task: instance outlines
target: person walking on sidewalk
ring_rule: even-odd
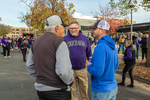
[[[146,35],[142,38],[142,43],[141,41],[142,45],[141,44],[142,52],[142,62],[144,59],[144,54],[147,60],[147,55],[148,43],[148,34],[144,34]]]
[[[139,54],[141,47],[142,43],[141,45],[142,38],[141,38],[143,34],[141,32],[138,37],[136,39],[136,52],[137,50],[136,55],[137,60],[139,58]]]
[[[98,41],[97,45],[94,50],[94,52],[92,58],[92,63],[87,63],[88,66],[87,67],[88,72],[91,74],[92,95],[92,100],[116,100],[116,96],[118,91],[117,83],[115,77],[115,73],[117,70],[119,66],[118,52],[116,47],[115,46],[115,41],[111,38],[108,36],[110,27],[107,21],[103,20],[98,20],[94,25],[89,27],[91,30],[93,34],[94,38],[96,38]]]
[[[38,97],[39,95],[39,100],[71,100],[71,91],[69,87],[70,87],[74,80],[72,67],[70,59],[68,47],[66,43],[62,37],[63,37],[64,29],[65,26],[68,26],[63,22],[62,18],[56,15],[53,15],[49,17],[46,22],[47,27],[47,31],[41,36],[35,39],[33,43],[29,52],[28,58],[26,63],[26,67],[28,71],[30,74],[31,75],[36,77],[36,81],[34,85],[37,91]]]
[[[19,37],[18,40],[18,49],[21,53],[20,45],[22,41],[22,37]]]
[[[135,60],[136,62],[135,57],[135,49],[133,48],[132,41],[131,40],[127,40],[125,44],[126,48],[125,53],[123,59],[125,63],[125,64],[122,74],[122,82],[117,84],[121,85],[125,85],[125,80],[127,71],[129,71],[129,72],[131,83],[130,85],[126,85],[133,88],[134,86],[134,82],[133,69],[135,65]]]
[[[81,100],[88,100],[88,81],[87,70],[85,65],[86,61],[86,56],[89,61],[89,57],[93,56],[92,55],[90,44],[88,39],[85,35],[84,36],[80,30],[80,27],[77,21],[73,21],[71,22],[70,22],[69,26],[68,35],[64,37],[63,37],[67,43],[70,51],[70,55],[73,71],[74,69],[74,80],[73,84],[71,88],[72,92],[71,91],[72,100],[78,100],[78,95],[77,90],[79,85],[80,99]]]
[[[3,50],[2,41],[2,37],[0,37],[0,46],[1,50],[0,48],[1,54],[3,54]]]
[[[15,39],[11,38],[11,50],[13,50],[14,46],[14,40]]]
[[[10,56],[10,50],[8,41],[10,40],[8,40],[6,35],[4,35],[2,41],[1,39],[3,50],[4,59],[5,57],[6,59],[8,55],[9,58]],[[6,55],[6,50],[7,52],[7,56]]]
[[[26,42],[26,39],[24,38],[20,45],[20,49],[21,49],[23,57],[23,61],[26,62],[26,56],[27,48],[29,48],[29,46]]]

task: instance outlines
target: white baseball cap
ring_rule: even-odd
[[[94,25],[89,27],[91,29],[101,28],[105,30],[109,30],[110,28],[109,23],[107,21],[103,20],[98,20]]]

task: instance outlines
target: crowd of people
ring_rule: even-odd
[[[88,39],[85,35],[83,35],[78,22],[76,21],[70,21],[69,25],[65,24],[63,20],[60,16],[56,15],[52,15],[46,20],[47,29],[45,33],[34,40],[33,38],[25,37],[19,37],[15,39],[11,39],[5,35],[1,39],[1,52],[5,58],[10,57],[10,50],[13,50],[14,47],[18,47],[18,51],[22,52],[23,60],[26,64],[26,68],[30,75],[36,77],[36,80],[34,84],[39,100],[78,100],[80,94],[80,100],[89,100],[88,95],[88,75],[89,73],[91,78],[92,96],[92,100],[116,100],[116,96],[118,92],[118,89],[117,82],[115,78],[115,73],[118,69],[119,65],[119,61],[118,54],[122,48],[124,56],[123,56],[122,60],[124,60],[125,64],[122,75],[122,82],[118,84],[119,85],[125,85],[125,80],[127,71],[128,71],[131,79],[131,84],[126,86],[133,88],[134,86],[133,68],[134,68],[136,61],[135,56],[138,60],[140,48],[142,48],[142,60],[144,60],[144,54],[147,59],[148,35],[146,34],[142,38],[143,34],[141,32],[138,37],[133,39],[132,42],[129,35],[123,35],[118,38],[111,38],[109,35],[109,31],[110,27],[108,22],[104,20],[98,20],[93,26],[89,26],[90,30],[93,34],[93,38],[89,37]],[[68,34],[65,36],[63,36],[65,26],[68,26]],[[96,46],[92,54],[91,46],[94,42]],[[26,62],[26,57],[27,48],[30,48],[27,60]],[[132,45],[136,42],[136,52]],[[116,42],[119,46],[118,50],[116,47]],[[7,50],[7,56],[5,55]],[[79,94],[77,93],[79,88]]]
[[[10,55],[10,50],[13,50],[14,47],[18,47],[18,51],[21,52],[22,52],[23,56],[23,61],[26,62],[26,52],[28,47],[29,49],[32,44],[34,40],[34,38],[30,37],[24,37],[20,36],[22,37],[12,38],[8,37],[5,35],[2,36],[4,37],[0,37],[0,49],[1,47],[0,51],[1,49],[1,54],[3,54],[4,58],[10,57],[8,58],[12,57]]]
[[[141,50],[142,53],[142,61],[144,61],[144,56],[147,60],[147,56],[148,42],[148,36],[149,38],[148,34],[139,33],[137,37],[136,38],[134,34],[132,37],[132,44],[135,45],[136,53],[136,58],[139,59],[139,54]],[[120,49],[122,49],[122,54],[126,53],[125,52],[126,47],[125,46],[126,40],[131,40],[131,39],[130,35],[121,35],[117,37],[113,37],[113,39],[116,43],[118,46],[119,44],[118,49],[118,54],[120,54]]]

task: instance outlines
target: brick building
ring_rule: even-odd
[[[12,38],[10,37],[15,38],[16,38],[21,35],[29,33],[27,34],[34,34],[35,32],[35,31],[29,28],[17,27],[15,27],[11,26],[11,30],[9,34],[6,34],[8,38],[9,37]]]

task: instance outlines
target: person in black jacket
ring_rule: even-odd
[[[125,85],[125,80],[127,71],[129,71],[129,72],[131,83],[130,85],[126,85],[133,88],[134,86],[134,82],[133,69],[135,65],[135,50],[132,45],[132,41],[131,40],[127,40],[125,44],[126,49],[125,52],[123,59],[125,63],[125,64],[122,74],[122,82],[117,84],[121,85]]]
[[[146,33],[144,37],[143,36],[141,43],[142,41],[142,47],[141,45],[142,51],[142,62],[144,59],[144,54],[147,60],[147,55],[148,43],[148,35]]]
[[[22,42],[20,44],[20,48],[22,52],[23,57],[23,61],[26,62],[26,56],[27,48],[29,48],[29,46],[26,42],[26,41],[25,37]]]

